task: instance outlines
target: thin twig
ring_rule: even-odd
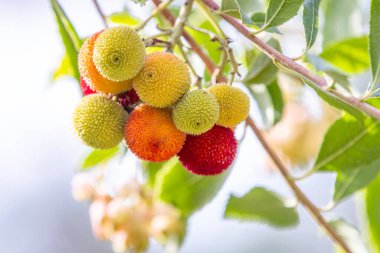
[[[278,61],[281,65],[298,73],[311,82],[323,88],[327,88],[327,81],[323,78],[310,72],[310,71],[297,63],[290,58],[285,56],[269,45],[264,42],[254,35],[243,25],[236,19],[228,15],[219,12],[220,16],[254,44],[261,51],[274,60]],[[332,94],[344,101],[355,106],[364,112],[373,117],[380,120],[380,110],[373,107],[366,103],[362,102],[358,99],[354,97],[347,97],[341,94],[335,90],[323,90],[323,92]],[[212,0],[202,0],[204,4],[208,6],[212,10],[218,12],[220,9],[219,5]]]
[[[168,0],[166,1],[161,3],[155,6],[158,6],[153,10],[148,18],[147,18],[134,29],[139,30],[140,30],[144,28],[149,22],[149,21],[157,15],[163,10],[170,5],[173,1],[174,0]]]
[[[188,55],[186,53],[183,48],[184,47],[181,41],[179,41],[177,42],[179,50],[185,61],[189,67],[194,77],[196,87],[197,85],[199,89],[200,87],[201,89],[201,82],[202,78],[198,75],[195,69],[195,68],[189,59]]]
[[[240,65],[237,61],[234,54],[232,48],[228,45],[232,42],[227,36],[224,32],[215,18],[209,9],[201,0],[197,0],[197,3],[201,10],[212,25],[216,31],[218,33],[219,37],[215,37],[216,40],[218,40],[222,47],[226,52],[228,59],[232,66],[233,71],[232,71],[231,75],[235,76],[236,73],[240,78],[240,74],[238,68]]]
[[[183,31],[182,34],[185,39],[188,43],[193,51],[199,56],[205,65],[206,68],[209,73],[213,73],[215,71],[216,67],[215,65],[212,61],[203,50],[189,34],[185,31]],[[175,22],[175,18],[169,10],[165,9],[163,9],[161,13],[168,22],[173,26]],[[161,2],[160,0],[152,0],[156,6],[159,6]],[[226,82],[226,78],[221,76],[219,80],[218,81],[222,82]]]
[[[194,0],[186,0],[186,1],[183,5],[180,10],[179,15],[173,27],[171,36],[169,42],[172,44],[168,47],[167,52],[172,52],[175,46],[180,39],[181,36],[185,25],[191,12]]]
[[[97,0],[93,0],[93,3],[97,11],[100,16],[105,27],[106,28],[108,28],[108,25],[106,17],[101,8]]]
[[[348,253],[352,253],[352,252],[346,243],[336,232],[331,226],[324,218],[321,214],[319,210],[308,198],[301,190],[293,180],[286,167],[282,161],[270,146],[259,129],[254,122],[249,116],[246,122],[253,131],[262,145],[266,151],[278,168],[283,177],[297,198],[300,203],[305,207],[318,223],[322,227],[324,228],[328,235]]]

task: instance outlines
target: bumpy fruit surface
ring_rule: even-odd
[[[107,149],[112,148],[119,144],[123,138],[124,134],[124,126],[128,115],[120,104],[110,99],[106,95],[100,94],[94,94],[84,97],[74,112],[74,126],[77,133],[81,140],[87,145],[96,149]]]
[[[247,118],[249,113],[250,103],[249,97],[240,89],[224,83],[211,86],[211,87],[207,90],[215,96],[219,104],[220,108],[220,115],[216,125],[227,127],[233,127],[235,126]]]
[[[186,169],[195,174],[202,175],[215,175],[221,173],[229,167],[234,160],[237,149],[237,142],[231,129],[218,126],[214,126],[210,131],[198,136],[194,136],[188,135],[184,146],[178,155],[180,161]]]
[[[145,63],[143,68],[137,76],[133,80],[133,85],[141,100],[151,106],[156,107],[163,108],[171,106],[183,96],[189,89],[191,80],[187,65],[174,55],[170,53],[157,52],[147,55]]]
[[[205,90],[194,90],[185,94],[185,95],[176,105],[173,109],[173,120],[176,126],[179,130],[188,134],[194,135],[198,135],[206,132],[212,128],[217,121],[219,117],[219,107],[218,103],[216,99],[212,94]]]
[[[145,48],[144,44],[137,33],[131,28],[127,26],[121,26],[117,27],[113,27],[106,30],[100,34],[94,45],[93,60],[98,71],[107,79],[117,82],[131,79],[136,76],[143,66],[145,55]]]
[[[166,161],[178,153],[181,149],[186,139],[186,135],[177,129],[174,124],[171,117],[171,111],[168,109],[163,109],[155,108],[144,104],[137,107],[133,110],[125,127],[125,139],[128,146],[132,152],[142,160],[157,162]]]
[[[85,96],[96,93],[96,91],[92,90],[87,84],[85,80],[81,77],[80,79],[80,83],[83,95]]]
[[[118,96],[118,101],[124,108],[126,110],[129,112],[133,109],[140,100],[135,90],[133,89],[129,91],[123,93]]]
[[[104,93],[116,94],[132,89],[132,81],[130,80],[119,82],[115,82],[107,79],[102,76],[96,68],[94,64],[92,56],[93,54],[94,44],[98,37],[101,32],[95,34],[86,40],[82,46],[79,52],[78,59],[78,66],[80,74],[84,82],[89,86],[91,90]]]

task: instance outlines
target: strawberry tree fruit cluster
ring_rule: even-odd
[[[213,175],[221,173],[230,166],[235,157],[238,145],[232,129],[248,117],[250,104],[249,97],[240,89],[225,83],[219,83],[203,89],[191,87],[191,78],[188,65],[170,52],[157,52],[146,54],[144,43],[136,31],[127,26],[117,26],[98,32],[86,40],[79,53],[78,63],[84,97],[74,112],[74,127],[81,140],[90,147],[97,149],[111,149],[124,140],[129,149],[142,161],[161,162],[177,156],[186,169],[195,174],[204,175]]]

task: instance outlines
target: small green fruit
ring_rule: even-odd
[[[75,110],[73,119],[74,123],[74,127],[80,139],[87,145],[96,149],[109,149],[114,147],[120,143],[124,135],[124,126],[128,115],[120,104],[110,99],[106,95],[100,94],[92,94],[83,98],[81,102]]]
[[[212,94],[205,90],[194,90],[185,94],[183,98],[179,101],[175,107],[174,107],[172,116],[175,124],[178,129],[183,132],[192,135],[199,135],[206,132],[211,129],[219,118],[219,106],[216,99]]]

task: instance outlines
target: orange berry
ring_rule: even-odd
[[[79,52],[78,59],[78,66],[80,74],[83,79],[90,88],[95,91],[100,92],[114,94],[118,94],[125,91],[132,89],[132,80],[128,80],[119,82],[109,80],[102,76],[96,68],[93,61],[93,51],[95,42],[101,32],[98,32],[87,39],[82,46]]]
[[[125,139],[128,146],[131,151],[142,160],[145,160],[155,162],[159,162],[168,160],[179,152],[184,144],[187,135],[178,130],[175,126],[171,116],[171,111],[168,109],[162,109],[156,108],[143,104],[134,109],[130,115],[129,119],[126,124],[125,131]]]

